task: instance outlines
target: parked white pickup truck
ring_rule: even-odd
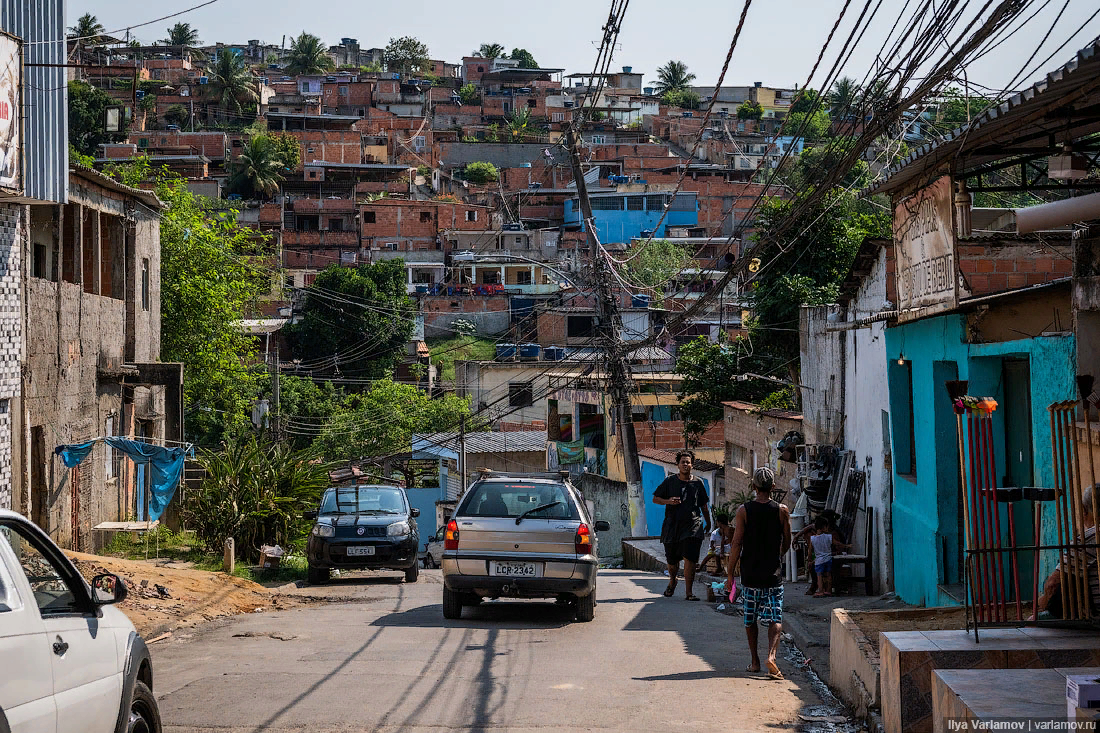
[[[152,690],[152,668],[148,648],[124,613],[110,605],[124,600],[128,591],[122,579],[110,574],[95,576],[90,586],[60,549],[35,525],[19,514],[0,508],[0,659],[8,662],[0,666],[0,733],[160,733],[160,715]]]

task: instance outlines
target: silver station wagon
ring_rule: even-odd
[[[445,529],[443,557],[443,614],[448,619],[460,618],[463,606],[479,604],[483,598],[553,598],[573,604],[578,621],[590,621],[594,618],[598,561],[596,532],[611,529],[607,521],[593,521],[580,493],[569,483],[566,475],[546,473],[528,474],[488,472],[466,491]]]

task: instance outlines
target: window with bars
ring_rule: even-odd
[[[627,210],[634,211],[640,211],[644,210],[644,196],[629,196],[627,199]]]

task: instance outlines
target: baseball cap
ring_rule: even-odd
[[[758,490],[769,491],[774,487],[775,474],[773,470],[768,466],[758,468],[754,473],[752,480],[752,487]]]

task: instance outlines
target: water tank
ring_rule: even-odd
[[[516,354],[516,348],[515,344],[505,343],[500,343],[496,345],[496,361],[502,361],[509,360],[514,358]]]
[[[201,76],[199,77],[198,78],[198,82],[201,86],[202,85],[208,84],[209,80],[210,79],[206,76]]]
[[[646,294],[635,294],[631,296],[631,308],[648,308],[650,304],[650,295]]]
[[[623,65],[622,70],[624,74],[628,74],[632,73],[632,66],[624,66]]]
[[[427,294],[429,291],[429,285],[415,285],[415,292],[419,294]]]
[[[528,343],[526,344],[522,344],[519,349],[520,358],[526,360],[538,360],[541,348],[539,344],[535,343]]]
[[[564,359],[565,348],[558,346],[549,346],[542,349],[543,358],[548,361],[559,361]]]

